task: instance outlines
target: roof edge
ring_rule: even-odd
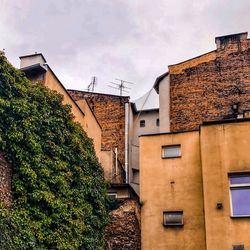
[[[35,54],[30,54],[22,56],[19,56],[19,60],[20,59],[28,57],[31,57],[39,55],[42,57],[46,64],[47,62],[45,58],[42,53],[33,53]]]
[[[159,85],[162,80],[170,73],[168,71],[164,73],[156,78],[155,82],[153,86],[153,87],[157,93],[158,95],[159,93]]]

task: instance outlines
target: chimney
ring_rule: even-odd
[[[20,58],[20,69],[26,68],[34,65],[38,65],[38,64],[42,66],[44,66],[45,63],[46,65],[46,60],[42,54],[43,53],[36,53],[34,54],[23,56],[18,57]]]
[[[244,33],[240,33],[223,36],[217,37],[216,36],[215,41],[217,49],[224,49],[227,44],[231,43],[235,43],[235,42],[239,43],[244,40],[247,40],[248,33],[246,32],[242,32]]]

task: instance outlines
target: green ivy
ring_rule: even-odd
[[[16,69],[6,60],[5,56],[1,52],[0,60],[0,151],[4,152],[7,159],[12,165],[12,185],[13,203],[10,209],[0,208],[0,249],[91,249],[95,250],[103,248],[103,228],[107,224],[108,216],[106,201],[106,194],[107,184],[105,183],[103,171],[96,157],[92,141],[87,136],[78,123],[74,122],[70,106],[62,104],[62,96],[40,84],[31,83],[22,72]]]

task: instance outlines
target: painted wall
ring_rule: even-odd
[[[155,249],[160,250],[171,249],[182,250],[205,249],[205,232],[203,206],[202,175],[201,170],[199,143],[199,132],[186,132],[188,133],[170,134],[166,134],[140,137],[140,199],[142,204],[141,213],[142,250],[148,250]],[[163,211],[167,210],[172,211],[182,210],[184,215],[184,227],[163,227]],[[163,145],[172,145],[175,144],[181,144],[181,151],[182,153],[180,158],[165,159],[161,158]]]
[[[92,138],[95,146],[95,149],[99,159],[100,159],[101,145],[101,141],[102,131],[100,126],[95,116],[90,107],[85,99],[83,99],[76,102],[85,115],[84,118],[84,129],[88,136],[88,137]]]
[[[140,189],[142,208],[141,212],[142,228],[142,249],[183,249],[187,250],[196,249],[216,250],[233,249],[233,245],[244,245],[245,249],[250,248],[250,216],[239,218],[232,217],[229,179],[230,174],[250,174],[250,156],[249,152],[250,138],[250,121],[246,119],[240,119],[229,123],[213,123],[201,126],[200,131],[173,133],[167,133],[159,135],[140,137],[140,176],[141,180]],[[184,217],[184,227],[170,228],[163,227],[163,213],[165,211],[183,211]],[[181,158],[164,159],[161,157],[162,145],[181,144]],[[216,205],[222,203],[222,208]]]
[[[229,179],[228,173],[248,172],[250,175],[250,155],[249,151],[250,147],[250,122],[244,122],[240,123],[235,123],[218,125],[202,126],[201,129],[201,149],[203,176],[204,198],[206,229],[207,249],[209,250],[232,249],[232,245],[244,244],[245,249],[250,249],[250,218],[231,218]],[[223,205],[223,209],[217,209],[216,204],[220,201]]]
[[[159,103],[160,109],[159,108],[160,127],[160,131],[161,133],[166,132],[170,132],[170,86],[169,75],[168,75],[160,82],[159,87]]]
[[[149,111],[142,111],[141,113],[137,113],[133,114],[133,128],[130,134],[131,140],[131,146],[130,150],[131,156],[130,177],[129,177],[131,185],[137,193],[138,195],[140,191],[139,189],[138,178],[133,176],[133,169],[139,170],[140,169],[139,158],[139,136],[143,134],[159,133],[159,126],[156,125],[156,121],[159,117],[159,112],[160,111],[156,110]],[[140,127],[140,122],[141,120],[145,120],[145,127]]]
[[[65,89],[59,82],[49,67],[47,72],[46,72],[44,84],[49,88],[56,91],[61,94],[63,95],[63,103],[66,104],[70,104],[72,108],[72,112],[75,118],[74,119],[81,124],[81,125],[86,132],[89,137],[93,139],[96,152],[96,153],[99,159],[100,158],[101,140],[101,129],[90,110],[89,107],[87,107],[86,103],[80,103],[83,110],[76,104],[68,93]],[[85,109],[86,113],[85,115],[84,111]],[[92,123],[91,125],[89,124]]]

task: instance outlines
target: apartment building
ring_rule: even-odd
[[[250,158],[248,153],[250,144],[250,121],[249,117],[250,103],[250,41],[247,37],[247,33],[241,33],[215,38],[216,50],[175,65],[170,65],[167,72],[156,79],[154,87],[158,91],[160,104],[159,115],[160,119],[165,116],[161,121],[159,134],[148,134],[140,136],[140,184],[142,249],[170,249],[187,250],[196,249],[217,250],[226,249],[241,250],[250,248]]]

